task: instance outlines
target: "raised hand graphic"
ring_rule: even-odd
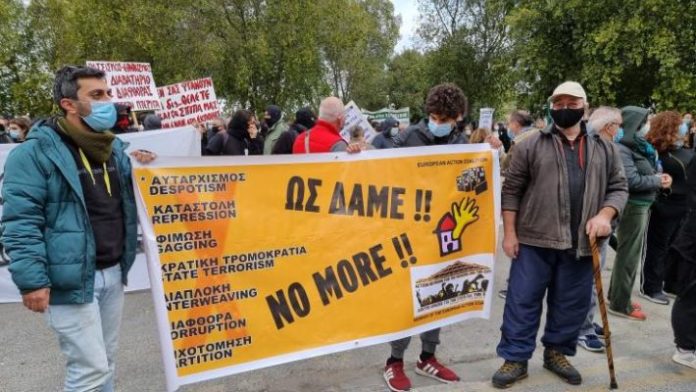
[[[459,204],[455,202],[452,206],[452,212],[456,225],[453,232],[453,238],[460,238],[465,228],[479,219],[478,211],[480,211],[475,198],[467,197],[465,201],[464,198]]]

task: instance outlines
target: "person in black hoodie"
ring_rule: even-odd
[[[289,129],[283,132],[273,146],[271,154],[275,155],[282,154],[292,154],[292,150],[295,140],[299,134],[313,127],[316,121],[316,116],[308,106],[297,111],[295,115],[295,121],[290,125]]]
[[[259,134],[253,114],[247,110],[239,110],[233,116],[229,124],[227,131],[216,134],[209,142],[206,148],[207,155],[262,155],[264,146],[263,137]]]
[[[673,288],[677,296],[672,311],[671,320],[675,338],[676,349],[672,358],[674,362],[696,369],[696,246],[693,245],[696,241],[696,160],[692,159],[686,170],[687,207],[688,211],[676,237],[672,244],[667,257],[668,262],[676,266],[677,273],[675,275],[677,279]]]
[[[673,180],[670,193],[663,192],[658,195],[656,202],[652,205],[647,237],[647,249],[641,276],[641,296],[653,302],[664,305],[669,305],[669,300],[663,290],[674,294],[674,283],[677,279],[671,266],[665,264],[665,258],[671,242],[681,225],[682,219],[688,211],[687,200],[686,169],[694,155],[693,150],[683,148],[686,136],[685,128],[680,128],[681,118],[679,113],[671,111],[659,113],[651,120],[649,133],[645,137],[655,148],[659,154],[659,161],[664,173],[669,174]]]
[[[399,134],[399,121],[392,117],[388,117],[380,124],[379,129],[380,133],[373,139],[372,144],[376,149],[385,149],[394,148],[394,140]]]

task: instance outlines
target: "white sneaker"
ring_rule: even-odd
[[[677,348],[672,358],[674,362],[691,368],[696,369],[696,354],[694,351],[684,350]]]

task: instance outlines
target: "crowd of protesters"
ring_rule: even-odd
[[[610,245],[616,252],[608,294],[610,314],[642,322],[650,317],[630,294],[640,270],[640,298],[662,305],[673,303],[672,322],[676,347],[672,360],[696,370],[696,233],[696,162],[693,158],[696,129],[691,115],[668,111],[653,114],[638,106],[591,108],[584,88],[574,81],[559,84],[548,99],[548,119],[535,119],[525,110],[515,110],[492,129],[479,128],[467,121],[468,101],[462,90],[450,82],[432,87],[425,101],[425,117],[406,125],[391,117],[374,124],[375,135],[368,141],[365,136],[368,130],[356,125],[348,129],[349,141],[340,135],[345,125],[345,104],[337,97],[324,98],[316,113],[306,106],[290,116],[276,105],[269,105],[259,119],[251,110],[238,110],[228,119],[221,118],[195,126],[201,135],[201,155],[253,155],[331,153],[455,144],[486,143],[500,153],[502,173],[503,252],[512,259],[507,287],[499,295],[506,301],[497,353],[505,362],[490,380],[495,387],[506,388],[527,376],[528,360],[533,356],[545,296],[548,304],[542,340],[544,367],[572,385],[580,384],[583,376],[566,359],[576,353],[576,346],[598,353],[604,350],[604,329],[594,322],[597,300],[592,277],[591,242],[598,241],[603,265]],[[5,168],[2,242],[11,258],[10,270],[27,308],[38,312],[51,311],[49,323],[56,333],[68,362],[66,389],[113,391],[113,369],[127,273],[133,262],[136,241],[134,197],[132,193],[129,160],[115,134],[161,128],[161,119],[152,113],[136,124],[129,107],[112,104],[104,73],[87,67],[65,67],[56,73],[54,100],[62,114],[30,125],[29,118],[0,118],[0,143],[23,143],[10,154]],[[435,357],[441,330],[435,329],[420,334],[421,346],[414,372],[450,384],[460,377]],[[391,391],[408,391],[412,385],[404,370],[404,359],[411,337],[394,341],[382,375]],[[157,158],[142,150],[130,155],[143,163]],[[48,235],[44,225],[57,228]]]

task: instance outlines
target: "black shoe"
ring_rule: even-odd
[[[582,378],[579,372],[571,365],[563,354],[556,350],[547,348],[544,352],[544,367],[552,372],[571,385],[580,385],[582,381]]]
[[[516,362],[506,360],[499,370],[492,376],[492,383],[494,387],[501,389],[507,388],[511,386],[516,382],[525,378],[528,376],[527,369],[527,361]]]

